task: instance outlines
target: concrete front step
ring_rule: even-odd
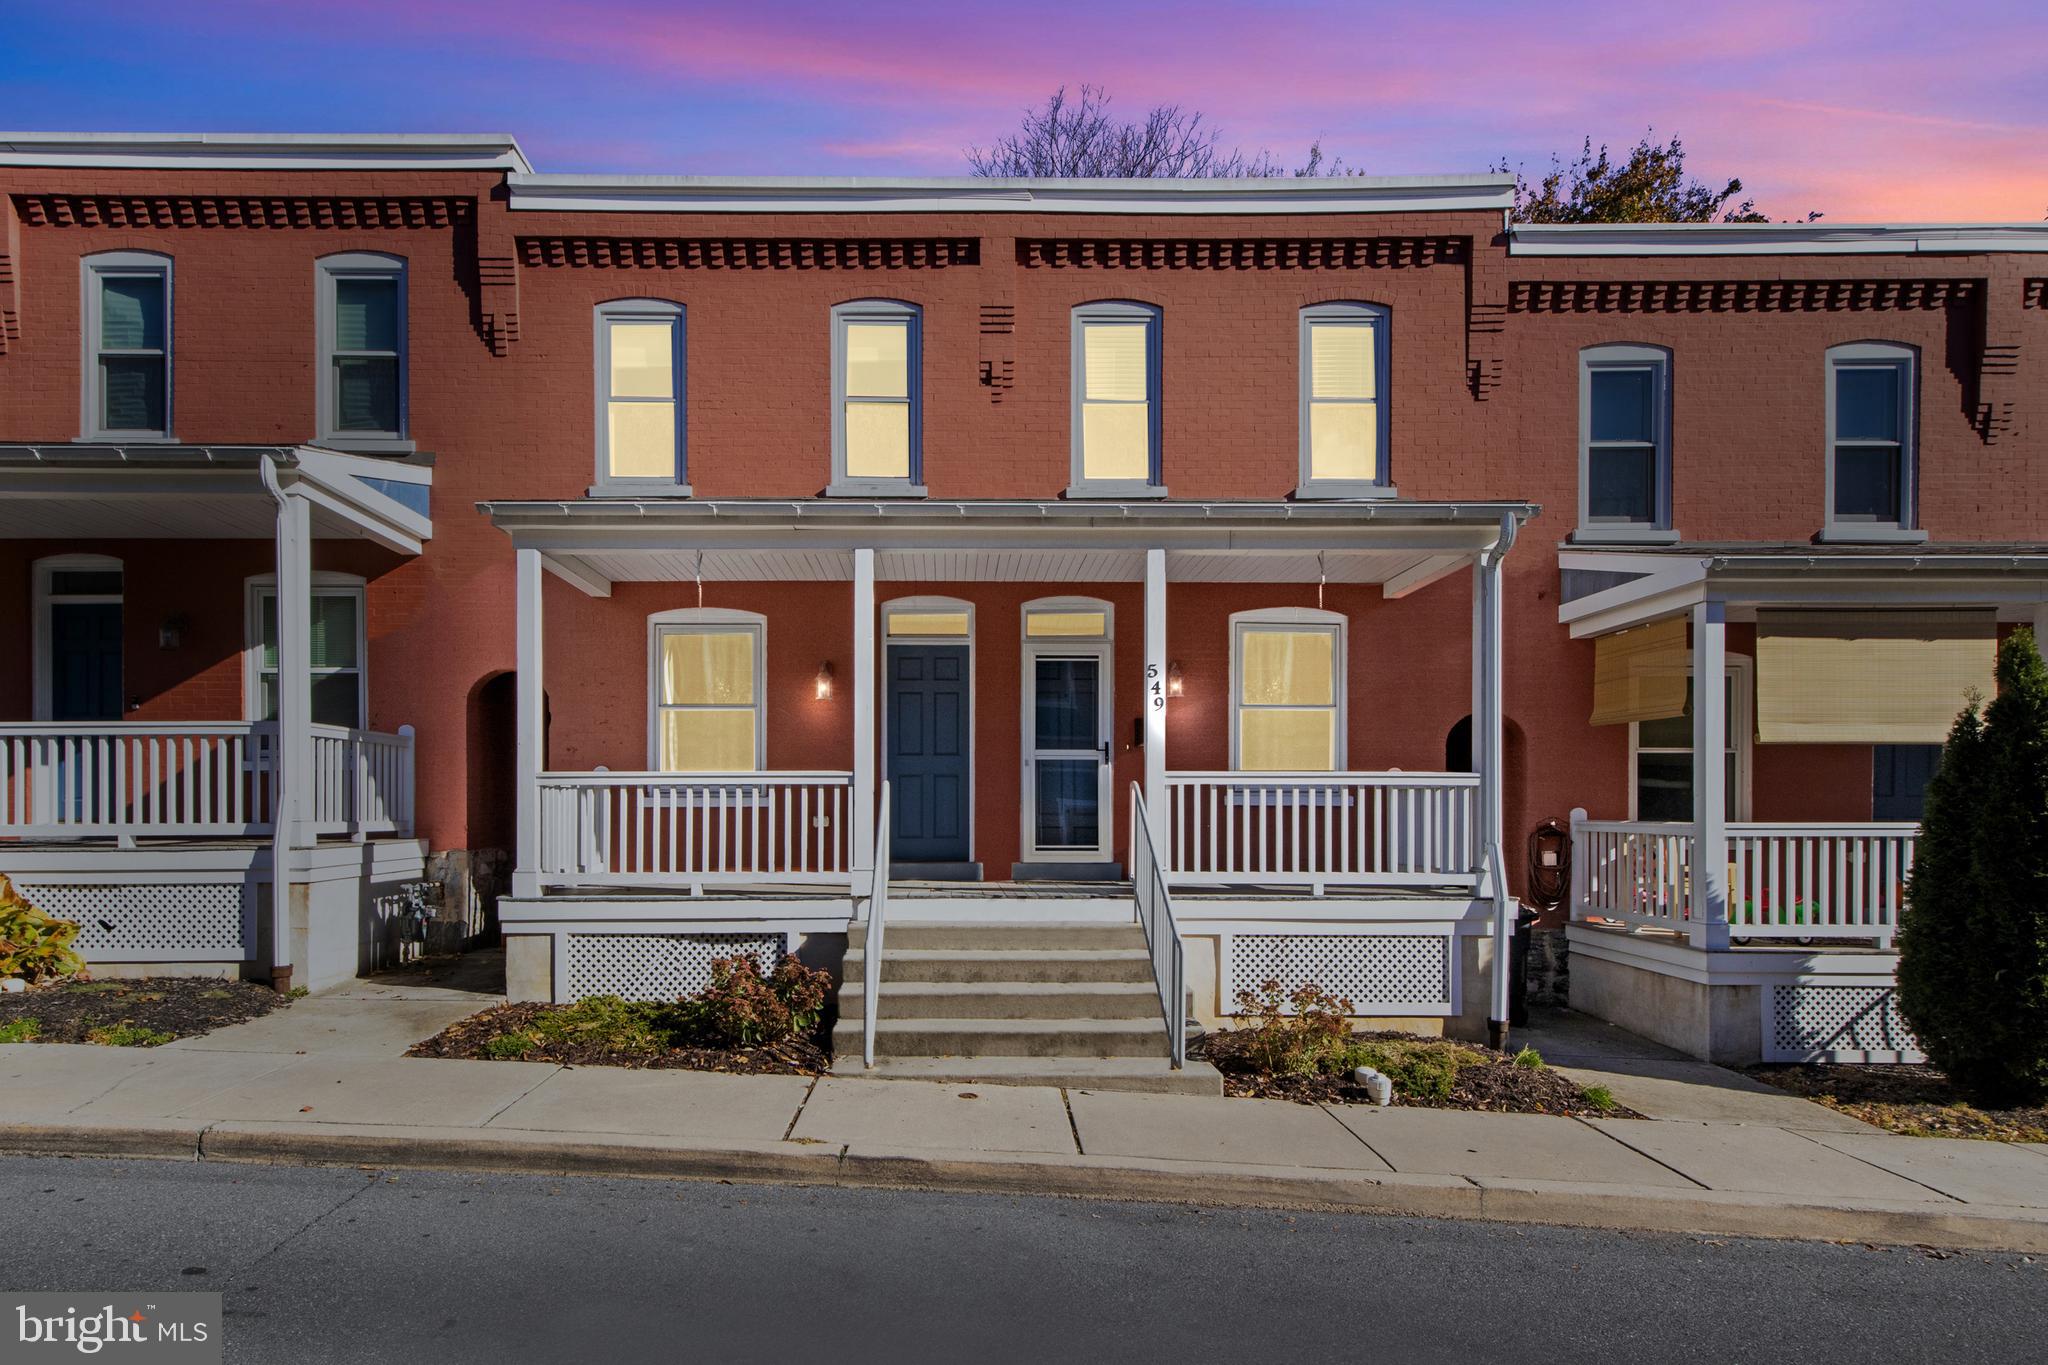
[[[1218,1096],[1222,1094],[1222,1078],[1212,1065],[1201,1061],[1189,1061],[1182,1070],[1174,1070],[1165,1058],[1050,1058],[1026,1057],[902,1058],[878,1056],[875,1069],[864,1068],[857,1046],[833,1067],[833,1076],[878,1080],[908,1080],[973,1086],[1051,1086],[1071,1089]]]
[[[968,1058],[1003,1057],[1068,1058],[1163,1058],[1167,1049],[1164,1030],[1159,1019],[1081,1019],[880,1018],[875,1026],[877,1057]],[[863,1049],[863,1020],[842,1018],[832,1034],[836,1056],[859,1057]]]
[[[883,952],[892,957],[899,950],[1095,950],[1145,948],[1143,929],[1134,922],[1117,924],[1081,922],[979,922],[951,923],[891,920],[886,923]],[[848,949],[865,949],[868,925],[857,921],[849,926]]]
[[[1159,994],[1150,981],[1103,983],[1037,982],[980,982],[968,983],[904,981],[889,973],[884,976],[878,998],[881,1019],[1159,1019]],[[864,1018],[864,993],[851,989],[841,996],[841,1018]]]
[[[899,948],[892,937],[885,941],[884,991],[899,982],[989,982],[1140,983],[1149,985],[1154,981],[1149,954],[1144,948],[1096,949],[1007,949],[985,950]],[[846,954],[843,965],[844,982],[850,987],[865,981],[865,950],[853,949]]]

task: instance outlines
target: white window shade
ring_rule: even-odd
[[[665,772],[744,772],[758,769],[761,689],[757,656],[760,635],[752,628],[733,629],[664,628],[658,632],[658,763]]]
[[[1995,692],[1995,620],[1989,612],[1759,612],[1757,659],[1757,724],[1760,743],[1932,744],[1942,742],[1973,692],[1986,700]]]
[[[1595,640],[1594,701],[1590,724],[1601,725],[1665,719],[1681,715],[1685,711],[1690,664],[1685,620],[1676,617]]]
[[[1338,767],[1338,632],[1333,626],[1292,629],[1252,626],[1238,632],[1237,767],[1243,771],[1328,772]]]

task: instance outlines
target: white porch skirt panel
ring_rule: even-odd
[[[1278,980],[1284,995],[1310,982],[1332,995],[1352,1001],[1354,1013],[1363,1016],[1441,1016],[1456,1013],[1458,956],[1456,936],[1446,933],[1405,933],[1231,934],[1224,939],[1225,1014],[1234,1010],[1237,991],[1259,992],[1266,980]]]
[[[1888,982],[1852,984],[1821,984],[1802,982],[1766,984],[1763,994],[1763,1061],[1772,1062],[1908,1063],[1926,1061],[1919,1044],[1899,1010],[1896,987]]]
[[[690,934],[608,933],[564,932],[564,989],[558,988],[557,999],[570,1002],[597,995],[615,995],[635,1001],[670,1000],[700,990],[709,983],[711,962],[717,958],[752,952],[765,971],[771,971],[785,950],[786,936],[779,932]]]
[[[18,889],[37,908],[82,926],[75,946],[88,963],[242,962],[254,954],[256,897],[241,874],[229,874],[218,880],[125,883],[15,880]]]

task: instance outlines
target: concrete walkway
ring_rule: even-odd
[[[258,1021],[150,1051],[35,1044],[0,1046],[0,1150],[297,1163],[331,1162],[1027,1191],[1199,1202],[1325,1207],[1532,1222],[2048,1251],[2048,1148],[1887,1135],[1804,1102],[1693,1073],[1685,1060],[1627,1051],[1651,1046],[1566,1015],[1533,1028],[1583,1077],[1606,1085],[1647,1120],[1600,1120],[1064,1090],[564,1067],[546,1064],[402,1058],[403,1045],[487,1004],[490,997],[448,986],[368,983],[306,1000]]]

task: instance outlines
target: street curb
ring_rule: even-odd
[[[662,1179],[703,1180],[1067,1197],[1209,1206],[1277,1208],[1624,1230],[2048,1253],[2048,1211],[1940,1202],[1830,1205],[1771,1195],[1698,1190],[1644,1190],[1604,1185],[1114,1157],[953,1151],[782,1142],[745,1146],[693,1147],[663,1137],[628,1134],[572,1135],[534,1130],[242,1122],[149,1124],[71,1124],[0,1124],[0,1152],[43,1156],[132,1157],[281,1165],[342,1165]]]

